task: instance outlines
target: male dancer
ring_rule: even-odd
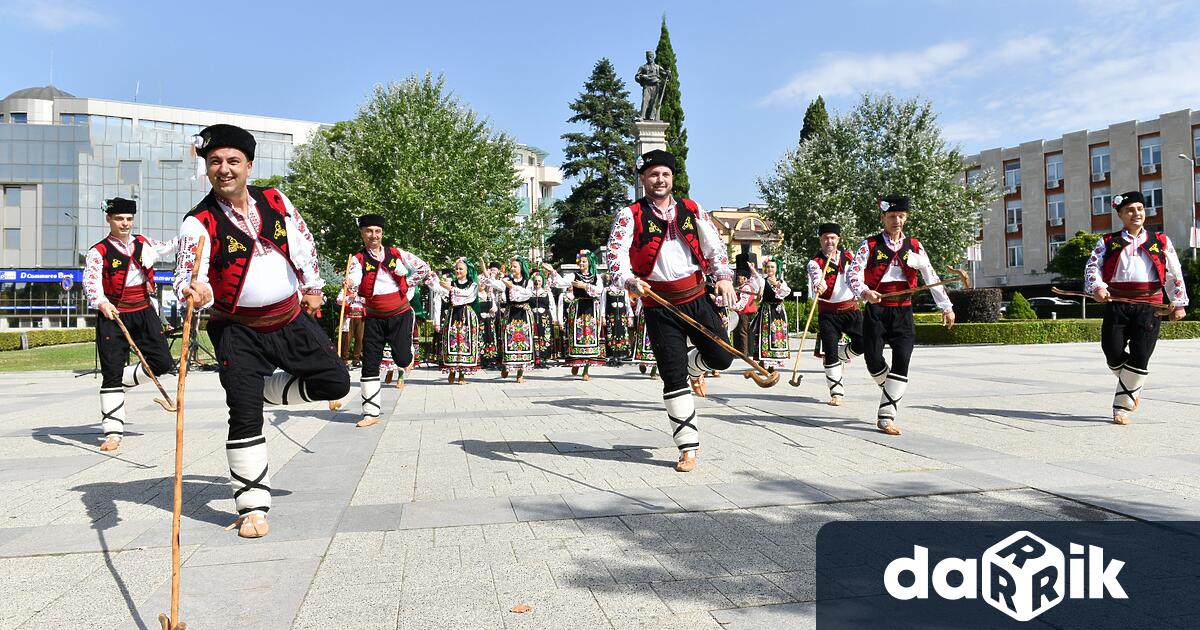
[[[1085,291],[1094,295],[1097,301],[1107,303],[1102,325],[1102,346],[1109,369],[1117,378],[1117,389],[1112,403],[1113,423],[1128,425],[1140,402],[1140,392],[1148,375],[1148,363],[1156,345],[1161,320],[1154,307],[1163,303],[1164,291],[1173,308],[1168,316],[1173,320],[1181,319],[1189,302],[1179,261],[1172,243],[1166,235],[1145,229],[1145,207],[1142,193],[1134,191],[1113,197],[1112,204],[1123,224],[1123,230],[1103,235],[1085,266]],[[1112,297],[1134,302],[1111,302]]]
[[[256,142],[249,132],[233,125],[219,124],[204,128],[196,138],[197,153],[203,160],[212,189],[187,216],[182,225],[174,286],[177,294],[191,297],[198,308],[213,307],[208,331],[214,345],[230,417],[226,449],[238,515],[239,535],[250,539],[265,536],[269,530],[266,515],[271,506],[268,451],[262,431],[264,403],[283,404],[342,399],[350,389],[348,372],[327,336],[310,315],[318,310],[323,302],[323,281],[319,274],[316,247],[304,221],[288,199],[277,189],[249,186]],[[197,259],[193,255],[194,246],[202,235],[207,240]]]
[[[414,282],[432,282],[431,269],[426,262],[407,251],[382,244],[385,218],[376,214],[366,214],[357,219],[364,248],[352,257],[347,273],[346,288],[352,296],[361,296],[365,302],[362,370],[360,379],[363,417],[355,426],[368,427],[378,423],[380,411],[380,369],[385,343],[390,347],[394,363],[399,368],[398,387],[404,387],[406,371],[413,361],[412,347],[413,311],[409,298],[409,274],[413,274]]]
[[[155,374],[160,377],[173,369],[174,363],[162,331],[162,324],[150,300],[154,280],[153,265],[176,252],[177,240],[160,242],[132,232],[136,202],[118,197],[108,201],[104,207],[111,234],[91,247],[86,259],[83,282],[89,305],[100,312],[96,326],[96,341],[103,380],[100,388],[101,426],[105,439],[99,450],[109,452],[118,448],[123,436],[125,391],[149,379],[140,375],[145,371],[141,363],[125,366],[131,349],[116,320],[119,316]]]
[[[855,256],[840,248],[840,226],[834,222],[819,225],[818,234],[821,248],[807,264],[810,292],[818,309],[818,326],[820,343],[829,350],[824,353],[824,371],[830,394],[829,406],[842,406],[844,396],[843,375],[843,365],[853,357],[863,354],[863,317],[857,301],[849,287],[847,275]],[[848,344],[838,344],[845,334],[851,339]]]
[[[721,337],[727,337],[711,300],[706,298],[704,272],[713,273],[717,279],[717,292],[729,304],[733,303],[732,275],[725,247],[706,212],[690,199],[675,198],[672,194],[676,158],[667,151],[652,150],[638,159],[638,173],[646,195],[616,214],[605,253],[612,284],[626,288],[641,297],[648,332],[663,382],[663,397],[675,444],[681,453],[674,469],[687,473],[696,467],[699,443],[694,402],[687,378],[700,378],[706,371],[727,369],[732,361],[732,354],[645,295],[648,288]],[[689,352],[687,345],[689,339],[695,347]]]
[[[923,247],[917,239],[905,235],[903,230],[911,206],[907,196],[891,195],[880,200],[878,204],[884,231],[865,240],[856,253],[848,275],[849,285],[854,295],[869,302],[864,317],[863,347],[868,370],[882,390],[876,425],[883,433],[900,436],[901,432],[895,422],[899,404],[907,388],[909,363],[915,340],[915,328],[911,303],[911,294],[884,299],[883,295],[896,291],[917,288],[919,274],[927,286],[940,281]],[[948,327],[953,325],[955,316],[952,305],[943,286],[931,289],[936,304],[942,311],[943,324]],[[885,343],[893,349],[891,366],[883,359],[883,347]],[[830,347],[825,350],[827,355],[835,351]]]

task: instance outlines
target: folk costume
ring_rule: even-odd
[[[760,304],[750,326],[751,332],[751,355],[770,370],[785,365],[790,355],[790,345],[787,315],[782,303],[791,295],[791,289],[782,278],[782,262],[776,261],[777,273],[774,285],[766,277],[760,277]]]
[[[530,368],[534,361],[534,322],[531,304],[533,283],[529,273],[529,264],[523,256],[513,257],[512,262],[517,262],[520,270],[519,276],[515,274],[506,276],[502,279],[491,279],[487,281],[494,290],[503,293],[505,301],[504,318],[500,329],[502,377],[506,377],[510,371],[516,371],[518,383],[524,383],[524,370]]]
[[[488,271],[481,277],[479,284],[479,300],[476,306],[480,318],[481,336],[481,364],[484,369],[496,368],[499,360],[499,304],[500,296],[486,280],[491,278],[492,270],[495,270],[495,275],[499,275],[499,263],[493,262],[488,265]]]
[[[1118,380],[1112,404],[1113,421],[1118,424],[1128,424],[1140,403],[1140,394],[1148,375],[1148,364],[1156,346],[1161,320],[1154,307],[1164,304],[1164,296],[1175,308],[1185,308],[1189,303],[1180,263],[1172,242],[1165,234],[1143,228],[1135,235],[1124,229],[1104,235],[1097,244],[1085,266],[1085,292],[1092,293],[1101,288],[1107,289],[1110,297],[1131,300],[1137,303],[1108,302],[1105,306],[1101,344],[1109,370]],[[1141,192],[1134,191],[1113,197],[1112,205],[1118,211],[1132,203],[1145,203]]]
[[[867,304],[863,322],[863,349],[868,371],[882,391],[877,416],[877,426],[881,431],[893,435],[900,434],[896,421],[899,405],[907,389],[909,366],[915,338],[915,328],[910,294],[886,299],[877,304]],[[895,241],[884,231],[865,240],[857,250],[848,275],[849,286],[855,297],[860,298],[867,289],[883,294],[917,287],[919,276],[927,286],[941,282],[920,242],[903,234]],[[878,202],[881,214],[891,211],[909,212],[908,197],[892,195]],[[952,312],[952,305],[944,288],[939,286],[930,290],[937,305],[943,312]],[[885,343],[892,349],[890,366],[882,355]],[[825,354],[832,354],[832,348],[825,348]]]
[[[671,198],[668,207],[660,207],[644,196],[616,214],[605,253],[609,272],[615,285],[632,291],[640,280],[645,281],[663,299],[721,337],[725,337],[725,331],[712,303],[705,295],[704,273],[712,273],[719,280],[732,280],[726,248],[707,212],[691,199]],[[643,296],[640,300],[645,316],[645,325],[663,382],[663,397],[672,435],[681,457],[676,470],[687,471],[692,467],[683,467],[685,453],[700,448],[696,413],[689,378],[700,378],[706,371],[727,369],[732,361],[731,353],[651,299]],[[666,166],[675,172],[675,157],[666,151],[654,150],[639,158],[639,173],[656,166]],[[688,351],[689,339],[695,348]],[[689,459],[694,467],[694,452]]]
[[[657,363],[646,326],[645,310],[642,305],[642,301],[638,299],[636,308],[636,323],[634,329],[634,345],[632,359],[639,367],[640,372],[644,374],[649,369],[651,379],[657,378]]]
[[[750,334],[751,325],[757,314],[758,309],[757,298],[761,288],[757,274],[750,268],[748,262],[742,261],[737,268],[736,276],[739,280],[736,284],[735,303],[731,306],[733,314],[737,319],[736,327],[733,331],[732,346],[748,355],[752,352]]]
[[[365,299],[363,364],[360,378],[363,420],[357,426],[370,426],[377,422],[381,410],[380,383],[380,367],[385,343],[390,347],[393,361],[400,371],[397,387],[403,387],[404,372],[413,362],[412,341],[414,315],[410,297],[410,275],[413,283],[432,282],[431,269],[427,263],[413,254],[393,246],[381,245],[377,251],[361,250],[351,258],[347,274],[351,291]],[[384,217],[368,213],[358,219],[359,228],[385,227]]]
[[[534,274],[534,283],[530,302],[534,324],[534,359],[535,367],[542,368],[546,367],[553,358],[555,328],[560,325],[560,316],[558,307],[552,291],[548,285],[544,271],[539,271]],[[541,283],[539,288],[538,283],[539,279]]]
[[[360,367],[362,358],[364,329],[365,301],[361,296],[349,295],[343,290],[337,297],[339,303],[344,303],[345,317],[342,330],[341,359],[353,367]]]
[[[454,382],[457,373],[457,383],[464,384],[466,375],[476,373],[480,367],[481,339],[479,317],[474,308],[479,295],[478,286],[478,275],[474,263],[464,258],[459,258],[468,271],[464,279],[451,278],[445,281],[449,287],[439,284],[433,288],[449,307],[445,319],[439,315],[435,325],[441,329],[440,369],[447,374],[448,382]]]
[[[208,332],[213,343],[230,416],[226,449],[242,536],[256,537],[266,534],[265,513],[272,507],[266,440],[262,433],[264,403],[279,405],[342,399],[349,391],[349,375],[328,337],[311,316],[302,313],[300,294],[320,296],[325,283],[319,274],[316,247],[303,219],[284,194],[275,189],[248,186],[245,214],[211,190],[182,221],[174,289],[180,295],[194,281],[212,286],[212,301],[198,307],[212,309]],[[196,148],[202,159],[217,148],[236,148],[253,161],[255,141],[249,132],[230,125],[214,125],[200,132]],[[200,236],[207,238],[197,260],[191,253]]]
[[[825,376],[830,395],[829,406],[841,406],[844,397],[843,372],[844,364],[852,358],[863,354],[863,315],[848,282],[848,274],[855,257],[849,252],[840,248],[831,252],[817,251],[806,265],[810,295],[815,296],[815,305],[818,310],[818,340],[827,351],[823,353],[823,364]],[[819,225],[818,236],[831,233],[840,235],[841,227],[833,222]],[[849,338],[849,343],[840,343],[844,336]]]
[[[587,272],[577,271],[573,280],[567,280],[556,272],[551,279],[551,285],[563,290],[563,313],[566,365],[572,368],[573,375],[583,368],[583,380],[589,380],[588,367],[605,364],[605,350],[603,320],[603,302],[601,298],[604,290],[595,255],[590,250],[581,250],[577,257],[577,263],[585,259],[589,262]],[[574,287],[574,282],[581,282],[584,287]]]
[[[633,315],[630,299],[624,287],[613,287],[610,282],[604,294],[604,333],[606,348],[606,354],[610,365],[619,365],[622,359],[628,358],[630,353],[630,326]]]
[[[87,255],[83,277],[84,291],[90,307],[99,310],[103,304],[112,304],[155,375],[160,376],[172,371],[175,365],[162,331],[162,324],[150,298],[154,290],[154,264],[176,253],[177,240],[162,242],[137,234],[132,234],[127,242],[112,234],[91,247]],[[149,380],[141,363],[127,365],[131,349],[117,322],[99,314],[96,325],[96,343],[102,377],[100,392],[101,427],[105,440],[100,450],[115,450],[122,439],[125,419],[125,391]],[[106,203],[105,214],[136,214],[136,201],[115,197]]]

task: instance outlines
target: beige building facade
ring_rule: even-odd
[[[1111,196],[1138,189],[1147,197],[1147,228],[1167,233],[1179,250],[1188,248],[1190,231],[1200,214],[1195,199],[1200,180],[1195,163],[1200,160],[1200,111],[1184,110],[1164,114],[1154,120],[1121,122],[1100,130],[1071,132],[1053,140],[1034,140],[1015,147],[991,149],[966,158],[971,166],[964,175],[968,178],[984,177],[989,171],[1002,195],[982,212],[981,258],[976,267],[978,287],[1047,287],[1056,276],[1045,269],[1061,244],[1078,232],[1108,233],[1122,226],[1111,206]]]

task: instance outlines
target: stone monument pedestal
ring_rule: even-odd
[[[652,121],[640,120],[635,122],[635,154],[639,156],[656,149],[667,150],[665,135],[668,123],[663,121]],[[635,185],[635,198],[639,199],[645,194],[639,179]]]

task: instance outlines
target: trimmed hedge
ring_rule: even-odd
[[[96,337],[95,328],[70,328],[68,329],[40,329],[27,331],[28,344],[30,348],[73,343],[94,342]]]
[[[1001,290],[996,288],[989,288],[985,289],[953,290],[947,292],[954,309],[957,321],[966,323],[981,322],[996,322],[999,317],[1002,294]]]
[[[916,324],[916,343],[924,345],[972,344],[1028,344],[1090,342],[1099,342],[1101,335],[1101,320],[1068,320],[1007,321],[987,324],[981,323],[956,324],[953,328],[947,329],[940,325],[928,324]],[[1163,321],[1159,335],[1159,339],[1185,339],[1200,338],[1200,322],[1190,321]]]
[[[17,332],[0,332],[0,351],[17,350],[21,349],[21,333]]]
[[[1013,295],[1005,315],[1005,319],[1014,320],[1034,320],[1039,319],[1038,315],[1021,292],[1017,291]]]

